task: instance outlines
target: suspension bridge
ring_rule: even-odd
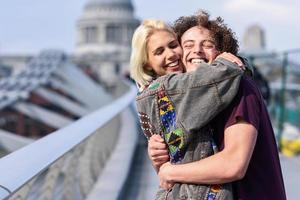
[[[0,160],[0,199],[10,199],[14,200],[25,199],[35,200],[58,199],[70,200],[129,199],[154,199],[155,192],[158,186],[158,179],[148,159],[146,149],[147,144],[140,131],[136,116],[135,101],[136,87],[125,80],[120,80],[115,90],[111,93],[107,92],[103,86],[91,78],[79,68],[71,62],[63,52],[57,51],[44,51],[30,61],[23,71],[13,76],[0,79],[0,110],[15,112],[23,116],[26,120],[31,119],[52,128],[52,132],[43,137],[28,137],[24,134],[19,134],[6,130],[0,130],[0,142],[1,154],[5,155]],[[300,158],[280,155],[288,199],[297,199],[300,193],[297,188],[300,178]],[[9,122],[9,118],[1,118],[0,125]],[[293,90],[299,90],[299,85],[287,85]],[[279,89],[278,83],[274,83],[271,87]],[[10,130],[19,130],[16,126]]]

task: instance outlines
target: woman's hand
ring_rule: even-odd
[[[169,161],[169,156],[167,148],[167,146],[165,143],[163,138],[159,135],[156,134],[151,136],[148,142],[148,155],[153,165],[157,172],[161,166],[163,164]]]
[[[175,183],[168,178],[168,174],[172,168],[172,164],[169,162],[164,163],[161,167],[160,167],[158,175],[159,177],[160,183],[160,187],[161,187],[166,190],[168,190],[173,187],[174,184]]]
[[[241,59],[236,56],[232,54],[227,52],[224,52],[222,53],[216,57],[218,58],[222,58],[227,60],[238,65],[242,70],[246,70],[245,69],[244,63],[241,60]]]

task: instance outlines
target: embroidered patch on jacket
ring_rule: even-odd
[[[160,83],[156,82],[154,83],[149,85],[149,90],[153,90],[157,89],[160,85]]]
[[[168,133],[175,129],[176,129],[176,124],[175,126],[176,118],[176,114],[175,109],[168,97],[165,93],[164,91],[159,91],[158,96],[159,115],[163,125],[164,132],[166,132]]]
[[[140,112],[138,113],[139,117],[141,126],[143,132],[147,139],[148,139],[153,135],[153,131],[154,129],[151,123],[150,124],[150,119],[148,115],[144,113]]]
[[[171,161],[172,163],[177,162],[181,160],[183,156],[183,152],[182,154],[184,144],[183,141],[183,130],[179,128],[176,127],[176,114],[174,105],[172,103],[164,90],[160,90],[158,93],[158,103],[159,113],[160,119],[162,123],[162,128],[165,135],[165,139],[168,145]]]
[[[217,184],[215,185],[211,185],[208,193],[207,200],[215,200],[216,197],[218,192],[221,190],[221,185]]]
[[[168,145],[169,150],[170,154],[170,156],[172,159],[172,161],[176,162],[180,160],[182,157],[183,156],[182,153],[181,149],[183,148],[183,130],[179,128],[177,128],[169,133],[165,134],[165,138],[166,142]]]

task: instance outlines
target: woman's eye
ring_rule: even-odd
[[[154,55],[161,55],[163,53],[163,49],[157,49],[154,53]]]

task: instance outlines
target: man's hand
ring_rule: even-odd
[[[172,164],[169,162],[164,163],[161,167],[160,167],[158,175],[159,176],[160,186],[161,187],[166,190],[168,190],[174,186],[174,182],[173,182],[166,177],[168,177],[167,173],[168,175],[169,170],[172,170]]]
[[[161,165],[169,161],[169,156],[167,148],[167,146],[165,143],[163,138],[159,135],[155,134],[150,137],[148,144],[148,155],[153,165],[157,172],[158,172]]]
[[[236,56],[230,53],[224,52],[222,53],[216,57],[218,58],[222,58],[227,60],[238,65],[242,70],[245,70],[245,67],[243,62]]]

